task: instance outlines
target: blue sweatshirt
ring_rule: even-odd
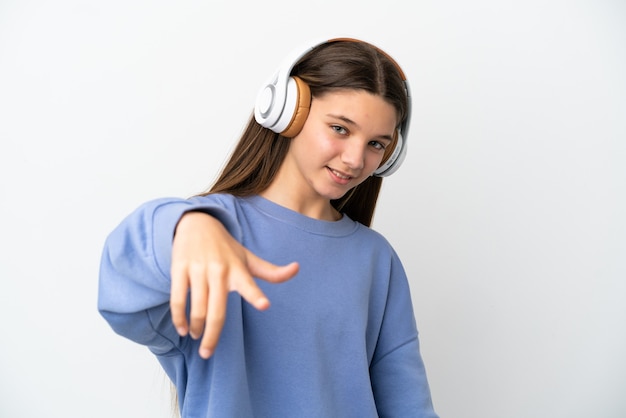
[[[107,238],[101,262],[98,308],[115,332],[149,348],[177,387],[182,417],[350,418],[387,417],[435,418],[429,388],[421,356],[407,278],[397,254],[380,234],[344,216],[337,222],[315,220],[273,203],[259,196],[243,198],[220,194],[188,199],[159,199],[145,203],[125,219]],[[300,265],[299,273],[289,281],[279,284],[256,281],[273,304],[267,311],[258,311],[233,292],[229,295],[226,322],[218,345],[211,359],[205,360],[198,355],[199,340],[179,336],[172,324],[169,308],[171,253],[173,233],[180,218],[186,211],[203,211],[219,219],[236,239],[258,256],[279,265],[297,261]]]

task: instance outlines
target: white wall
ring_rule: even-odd
[[[626,416],[626,221],[626,5],[620,0],[556,1],[403,1],[332,0],[317,2],[272,1],[241,3],[224,1],[0,1],[0,269],[0,417],[169,417],[167,379],[148,350],[115,336],[95,310],[100,249],[107,232],[141,202],[157,196],[187,196],[208,187],[248,117],[257,89],[286,53],[303,42],[323,36],[348,35],[369,40],[391,53],[407,72],[415,96],[409,155],[400,171],[386,181],[375,224],[397,247],[410,276],[422,345],[436,406],[442,417],[469,418],[620,418]]]

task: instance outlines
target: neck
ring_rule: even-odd
[[[267,189],[260,193],[261,196],[277,204],[297,212],[310,218],[328,221],[336,221],[341,219],[341,215],[331,204],[329,200],[321,198],[318,196],[307,196],[298,191],[300,189],[292,184],[289,179],[279,173]]]

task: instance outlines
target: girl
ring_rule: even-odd
[[[151,349],[175,385],[182,417],[436,417],[421,356],[407,278],[397,254],[382,236],[369,228],[383,177],[396,171],[404,157],[410,113],[409,88],[401,68],[386,54],[370,44],[353,39],[331,39],[291,56],[259,93],[253,116],[226,166],[209,192],[189,199],[159,199],[145,203],[121,223],[107,238],[100,270],[99,310],[116,332]]]

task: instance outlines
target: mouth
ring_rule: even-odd
[[[331,175],[335,181],[341,184],[346,184],[350,182],[354,177],[342,172],[336,170],[330,167],[326,167]]]

